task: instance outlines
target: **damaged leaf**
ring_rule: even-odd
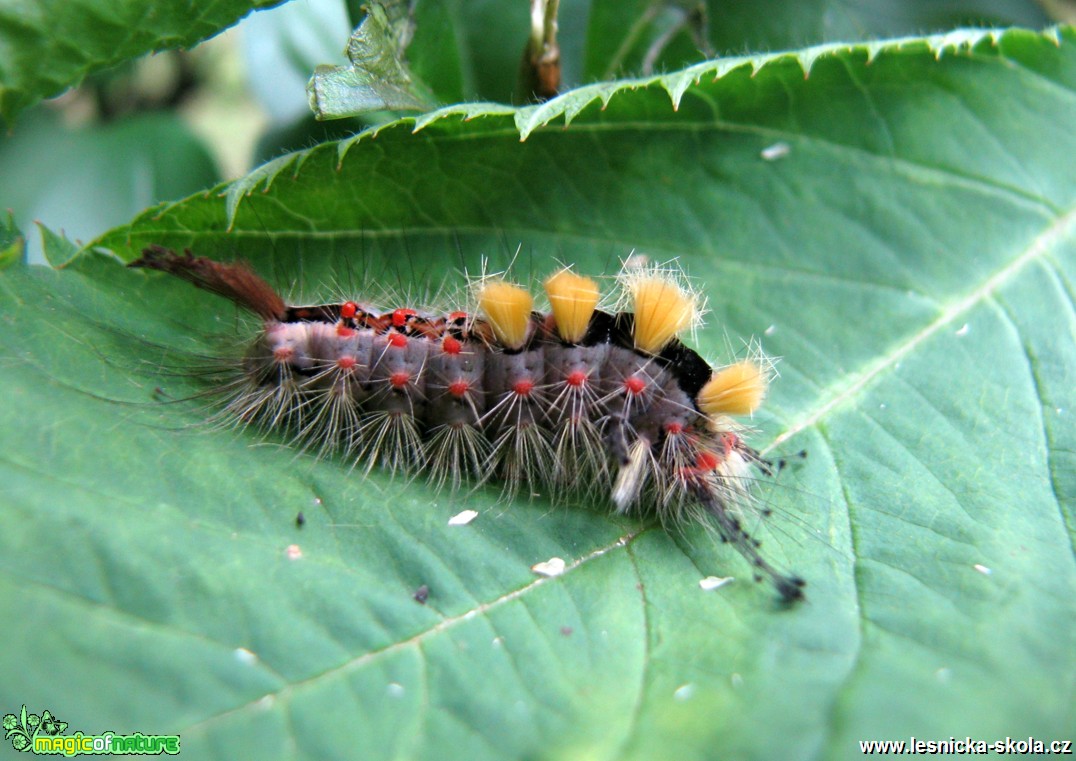
[[[348,66],[319,66],[307,86],[310,106],[318,120],[343,118],[379,110],[426,111],[435,105],[426,88],[416,81],[408,66],[404,55],[414,33],[413,20],[406,2],[373,3],[363,7],[368,14],[351,37],[345,52],[350,62]]]

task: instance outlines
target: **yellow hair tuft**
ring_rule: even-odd
[[[673,279],[653,274],[628,280],[627,286],[632,297],[634,317],[634,342],[637,349],[652,354],[660,352],[668,343],[697,319],[699,311],[696,297]]]
[[[700,410],[709,416],[726,415],[749,415],[759,408],[765,396],[768,384],[766,374],[756,363],[744,360],[716,371],[698,393],[696,402]]]
[[[565,268],[554,274],[545,281],[544,285],[554,316],[557,332],[563,341],[570,343],[579,343],[585,335],[600,298],[598,284],[592,279],[576,274]]]
[[[484,283],[477,291],[479,305],[489,322],[498,341],[509,349],[520,349],[527,340],[533,306],[533,298],[529,292],[520,286],[499,280],[492,280]]]

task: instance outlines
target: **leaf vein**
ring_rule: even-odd
[[[1065,532],[1068,536],[1070,548],[1076,558],[1076,539],[1067,520],[1063,507],[1063,499],[1058,487],[1055,458],[1059,451],[1052,440],[1044,412],[1047,405],[1044,384],[1029,346],[1018,326],[1007,304],[999,299],[998,303],[1000,310],[1020,338],[1020,342],[1026,362],[1030,380],[1034,384],[1039,411],[1038,422],[1042,435],[1045,452],[1045,462],[1048,482],[1058,510],[1061,525],[1069,529]],[[1044,260],[1040,265],[1051,275],[1055,275],[1053,270]],[[1073,305],[1069,302],[1070,311]]]
[[[617,743],[614,751],[610,754],[609,758],[620,758],[626,755],[625,751],[637,734],[645,700],[646,685],[648,684],[647,675],[651,666],[651,649],[652,625],[645,587],[633,549],[629,544],[626,549],[633,573],[637,581],[643,621],[643,662],[633,704],[627,726],[622,739]]]
[[[856,532],[856,521],[852,520],[852,507],[854,503],[848,491],[847,479],[839,477],[835,480],[840,485],[848,531],[853,567],[849,577],[853,586],[855,606],[855,618],[857,625],[855,647],[850,656],[848,668],[840,684],[833,689],[833,696],[826,714],[826,720],[823,725],[825,735],[820,745],[827,745],[836,733],[835,726],[840,708],[840,694],[846,692],[863,667],[861,659],[863,647],[864,633],[863,606],[864,595],[858,572],[859,564],[858,542]],[[832,444],[825,430],[821,429],[819,433],[821,441],[829,451],[829,460],[834,463],[834,469],[839,472],[839,467]]]
[[[777,446],[802,431],[815,425],[844,404],[855,399],[863,391],[926,341],[974,307],[980,304],[1032,262],[1042,258],[1076,230],[1076,206],[1053,221],[1007,264],[989,276],[975,288],[942,310],[937,318],[907,340],[863,369],[852,382],[835,389],[790,425],[788,429],[776,438],[772,446]]]
[[[364,653],[312,676],[286,684],[280,689],[257,697],[239,706],[207,717],[185,728],[183,732],[198,733],[209,725],[243,713],[255,708],[268,699],[274,702],[287,699],[299,689],[319,684],[324,680],[340,676],[365,666],[375,660],[421,643],[430,637],[435,636],[503,605],[516,600],[544,585],[569,574],[581,566],[618,549],[626,547],[649,528],[641,528],[624,535],[612,542],[576,559],[566,566],[564,573],[558,577],[539,577],[525,585],[492,600],[478,605],[464,612],[442,620],[430,627],[406,639]]]

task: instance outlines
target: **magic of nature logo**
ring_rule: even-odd
[[[139,754],[158,755],[162,753],[173,755],[180,753],[180,735],[148,735],[138,732],[127,735],[108,732],[93,735],[80,732],[66,734],[69,722],[61,721],[47,709],[40,714],[28,713],[24,704],[19,714],[10,713],[3,716],[2,723],[5,737],[16,751],[27,751],[37,754],[65,755],[69,757],[77,755],[118,755]]]

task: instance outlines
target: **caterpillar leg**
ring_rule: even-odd
[[[804,599],[804,589],[806,582],[800,577],[783,573],[772,566],[758,551],[758,542],[743,527],[739,518],[732,514],[710,481],[700,475],[687,478],[686,485],[689,491],[714,519],[723,540],[732,545],[756,570],[757,574],[767,577],[774,586],[784,603],[791,603]]]

